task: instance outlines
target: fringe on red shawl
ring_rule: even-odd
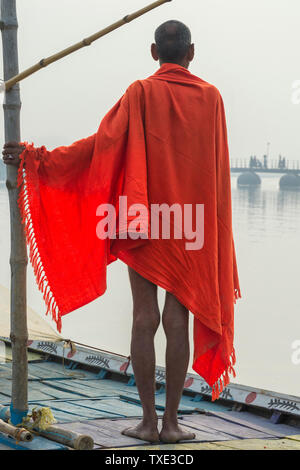
[[[213,384],[212,389],[212,401],[217,400],[226,387],[230,383],[230,379],[229,374],[231,374],[235,379],[236,374],[233,366],[236,364],[236,358],[235,351],[234,346],[229,358],[230,363],[227,367],[223,372],[218,380]],[[241,292],[239,286],[234,289],[234,303],[241,298]]]
[[[230,382],[229,373],[233,375],[233,377],[236,377],[235,371],[233,367],[235,365],[236,361],[235,351],[233,347],[233,350],[230,356],[230,365],[224,371],[221,376],[215,383],[212,387],[212,401],[214,401],[218,399],[225,388]]]
[[[17,185],[20,189],[18,200],[18,204],[24,229],[26,240],[29,250],[29,259],[32,265],[38,287],[42,294],[47,308],[46,315],[51,314],[52,318],[56,323],[58,331],[61,332],[62,324],[60,311],[50,285],[43,266],[32,221],[31,212],[32,209],[29,200],[30,189],[32,185],[29,174],[26,172],[25,157],[28,152],[40,152],[42,153],[46,151],[45,146],[38,149],[34,148],[33,144],[29,144],[26,142],[19,143],[27,148],[25,152],[24,150],[20,156],[20,163],[18,171]]]

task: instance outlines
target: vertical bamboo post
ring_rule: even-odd
[[[10,256],[11,276],[11,332],[10,336],[12,347],[12,386],[11,409],[11,420],[14,425],[20,424],[23,418],[27,413],[28,387],[27,343],[28,339],[26,309],[26,284],[27,254],[24,232],[18,207],[17,168],[13,166],[7,166],[7,178],[6,183],[9,195],[11,238],[11,252]],[[3,52],[4,80],[7,80],[18,73],[18,56],[16,0],[1,0],[1,21],[0,25],[2,34]],[[4,109],[5,141],[20,141],[20,110],[21,106],[19,84],[15,84],[5,95]]]

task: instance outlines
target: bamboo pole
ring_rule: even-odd
[[[60,443],[77,450],[92,450],[94,446],[94,442],[93,438],[87,435],[81,435],[75,432],[57,427],[53,426],[49,426],[47,429],[43,430],[36,429],[37,432],[42,436],[50,440]]]
[[[4,421],[0,419],[0,431],[8,435],[13,437],[18,441],[22,441],[29,442],[33,440],[33,435],[27,430],[23,428],[18,428],[14,426],[4,422]]]
[[[73,431],[64,429],[51,425],[45,429],[41,429],[35,425],[34,420],[29,422],[30,427],[38,434],[50,440],[60,443],[77,450],[92,450],[94,446],[94,441],[91,436],[79,434]],[[29,441],[33,438],[29,431],[28,431],[23,428],[22,427],[23,431],[27,431],[27,435],[23,433],[20,439],[20,428],[15,428],[11,425],[9,429],[6,423],[10,418],[10,412],[7,407],[0,405],[0,431],[15,437],[19,438],[19,440],[23,440]]]
[[[17,186],[17,168],[8,164],[6,185],[8,190],[10,210],[11,244],[10,264],[11,268],[11,332],[10,336],[12,348],[12,387],[11,410],[11,422],[15,425],[20,424],[27,413],[28,406],[27,401],[28,397],[27,384],[28,379],[27,346],[28,337],[26,311],[26,282],[27,254],[24,231],[17,203],[19,192]],[[1,27],[3,50],[4,79],[7,80],[18,73],[17,17],[16,12],[16,0],[1,0]],[[19,85],[14,85],[5,95],[4,106],[5,141],[20,141],[20,111],[21,107]]]
[[[71,46],[53,55],[46,58],[42,59],[37,63],[19,74],[15,75],[5,82],[5,88],[7,92],[12,86],[43,68],[59,60],[84,47],[89,45],[98,39],[104,36],[150,11],[160,6],[165,3],[172,1],[173,0],[158,0],[145,7],[131,14],[125,16],[125,17],[109,26],[94,34]]]

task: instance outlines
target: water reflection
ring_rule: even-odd
[[[278,203],[278,210],[279,212],[283,210],[288,207],[290,212],[292,209],[296,212],[300,211],[299,210],[300,204],[300,191],[296,189],[280,189],[278,192],[277,205]]]
[[[233,190],[233,204],[237,204],[236,203],[238,200],[240,208],[244,207],[244,208],[249,206],[254,207],[262,206],[261,205],[262,200],[261,202],[262,195],[261,186],[247,187],[241,187],[243,186],[239,187],[235,190]]]
[[[296,190],[287,190],[279,189],[276,179],[267,179],[258,187],[239,187],[233,184],[232,193],[233,217],[233,223],[236,231],[241,235],[247,233],[252,242],[261,241],[262,237],[268,238],[268,242],[272,242],[272,238],[293,233],[300,232],[300,191]]]

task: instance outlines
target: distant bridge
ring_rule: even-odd
[[[256,165],[250,165],[249,159],[230,159],[230,166],[231,172],[236,173],[241,173],[247,171],[252,171],[256,173],[276,173],[280,174],[287,173],[300,174],[300,161],[296,160],[285,160],[284,164],[279,165],[278,160],[272,160],[268,161],[266,165],[259,161],[258,161]]]

